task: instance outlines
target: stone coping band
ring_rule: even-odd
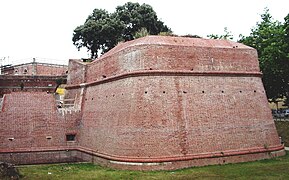
[[[87,148],[79,147],[80,146],[62,147],[40,148],[20,148],[8,150],[0,150],[0,153],[29,153],[38,152],[61,151],[78,151],[86,153],[92,155],[100,157],[105,159],[124,162],[141,162],[145,163],[158,162],[164,162],[181,161],[185,161],[197,159],[212,158],[223,157],[243,155],[250,154],[260,153],[264,153],[282,150],[284,150],[284,146],[285,145],[282,144],[275,146],[270,146],[266,148],[264,147],[260,147],[250,148],[238,150],[229,150],[221,152],[204,153],[194,154],[190,154],[182,156],[159,157],[147,157],[149,158],[132,157],[120,156],[110,155],[102,153],[98,153],[97,151]]]
[[[178,71],[158,70],[150,70],[148,71],[137,71],[133,72],[125,73],[119,75],[108,77],[104,79],[99,80],[75,85],[66,85],[65,88],[68,89],[73,89],[83,87],[93,86],[96,85],[111,82],[117,80],[131,77],[148,76],[233,76],[254,77],[261,77],[263,73],[257,72],[227,72],[223,71],[219,72],[211,71],[202,72],[192,71]]]

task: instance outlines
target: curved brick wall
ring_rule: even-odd
[[[86,72],[83,72],[84,78],[81,87],[73,82],[72,77],[67,87],[68,95],[77,93],[83,87],[82,118],[79,139],[80,151],[103,160],[91,160],[111,167],[148,170],[155,169],[174,169],[191,166],[256,160],[284,154],[283,147],[280,143],[269,108],[260,76],[256,50],[240,44],[222,40],[213,40],[149,36],[117,46],[101,58],[86,66]]]
[[[239,43],[232,42],[224,40],[212,40],[196,38],[164,37],[162,36],[147,36],[149,37],[142,38],[121,44],[90,64],[87,65],[87,69],[85,73],[86,79],[81,78],[82,82],[90,82],[125,73],[137,71],[154,70],[188,71],[199,72],[259,72],[259,68],[257,58],[257,53],[254,49]],[[79,79],[69,78],[69,84],[79,84]],[[77,73],[70,73],[69,77],[75,77],[74,74],[79,74],[79,70]],[[79,67],[80,65],[74,66]]]
[[[212,40],[185,38],[148,36],[119,45],[100,58],[91,63],[81,63],[76,60],[70,60],[66,98],[74,101],[71,107],[57,109],[54,96],[45,92],[13,92],[4,96],[0,103],[0,160],[18,164],[49,163],[56,162],[89,161],[116,168],[142,170],[177,169],[185,167],[250,161],[284,155],[284,147],[280,144],[268,104],[262,83],[258,65],[257,54],[255,50],[244,45],[223,40]],[[67,141],[66,135],[71,133],[76,135],[75,141]]]

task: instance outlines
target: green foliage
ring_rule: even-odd
[[[60,84],[65,84],[66,83],[66,79],[63,78],[59,78],[55,80],[55,81],[58,87]]]
[[[141,28],[140,30],[135,33],[135,37],[136,39],[139,38],[144,37],[149,35],[149,33],[146,28]]]
[[[118,19],[111,16],[107,11],[100,9],[94,9],[92,14],[88,16],[88,17],[83,25],[79,26],[74,30],[73,39],[73,44],[79,49],[85,46],[90,52],[92,58],[97,57],[98,50],[101,53],[107,52],[110,49],[115,46],[120,39],[124,26],[124,24]]]
[[[226,26],[224,29],[224,34],[223,35],[219,35],[213,34],[207,35],[208,38],[213,39],[219,39],[232,40],[233,38],[232,32],[230,30],[229,32]]]
[[[265,12],[261,16],[261,22],[258,22],[256,26],[251,30],[251,34],[246,37],[242,36],[242,37],[239,41],[243,43],[256,49],[258,53],[260,68],[263,74],[263,82],[266,90],[267,96],[270,99],[274,102],[277,98],[282,97],[288,95],[289,70],[288,41],[288,33],[286,33],[286,29],[288,31],[289,27],[288,22],[288,15],[287,18],[287,24],[282,24],[277,21],[273,21],[268,9],[265,9]]]
[[[288,147],[289,145],[289,122],[287,121],[275,121],[275,125],[279,136],[281,137],[283,142],[284,142],[285,146]]]
[[[117,6],[116,11],[113,15],[113,16],[118,18],[119,19],[124,23],[125,27],[123,34],[123,39],[127,41],[128,40],[136,39],[135,38],[135,33],[139,31],[142,28],[146,28],[147,31],[152,35],[156,35],[160,33],[161,32],[169,32],[171,31],[162,21],[158,20],[157,14],[156,13],[151,6],[147,4],[143,4],[141,5],[137,3],[128,2],[122,6]]]
[[[125,40],[126,41],[134,39],[138,37],[142,37],[145,28],[148,34],[156,35],[162,32],[172,32],[162,21],[158,20],[156,13],[150,5],[128,2],[122,6],[118,6],[115,12],[110,14],[106,10],[100,9],[94,9],[92,14],[88,16],[84,24],[77,27],[74,31],[72,40],[74,45],[79,49],[85,46],[91,54],[91,58],[98,57],[99,53],[104,53],[116,46],[118,42]]]
[[[182,37],[195,38],[202,38],[202,37],[198,35],[187,34],[185,35],[180,36]]]
[[[178,36],[176,35],[171,32],[161,32],[157,35],[162,36]]]

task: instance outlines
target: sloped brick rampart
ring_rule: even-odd
[[[0,136],[0,159],[8,160],[18,164],[82,161],[88,161],[115,168],[142,170],[177,169],[186,167],[241,162],[270,158],[276,156],[284,155],[285,151],[278,137],[267,101],[266,95],[261,81],[256,50],[238,43],[222,40],[212,40],[185,38],[149,36],[119,45],[94,62],[86,64],[74,60],[70,60],[66,98],[75,100],[74,105],[78,111],[66,111],[58,114],[54,97],[50,94],[39,92],[32,93],[24,92],[5,95],[2,101]],[[67,142],[65,138],[66,133],[76,133],[76,142]]]
[[[231,162],[239,162],[267,158],[276,150],[278,156],[284,153],[283,147],[280,143],[267,101],[258,66],[257,54],[254,49],[240,44],[222,40],[211,40],[164,37],[147,37],[127,43],[122,44],[86,67],[85,78],[81,85],[71,83],[66,89],[75,93],[77,89],[85,88],[85,93],[82,105],[82,127],[80,131],[79,144],[83,152],[97,157],[109,160],[102,163],[113,167],[135,169],[175,169],[184,167]],[[161,163],[147,165],[141,163]],[[173,162],[174,166],[168,165]]]

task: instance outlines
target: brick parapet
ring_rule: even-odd
[[[212,40],[193,38],[184,38],[166,37],[150,36],[125,43],[117,46],[107,53],[90,63],[83,63],[76,66],[84,66],[85,71],[81,74],[85,74],[85,78],[73,77],[75,78],[69,78],[69,84],[77,84],[100,80],[106,78],[136,71],[156,70],[163,71],[180,71],[212,72],[259,72],[259,68],[257,58],[257,54],[256,50],[250,47],[237,43],[222,40],[218,41]],[[75,66],[75,62],[69,64],[71,67]],[[69,74],[76,74],[71,70]],[[77,73],[81,72],[78,68]]]

